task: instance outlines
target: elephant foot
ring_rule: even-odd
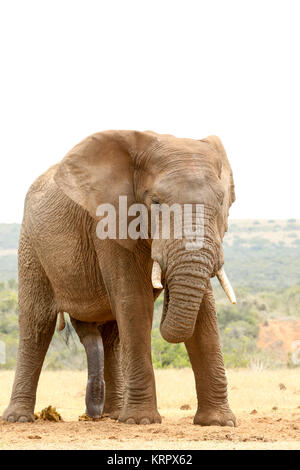
[[[194,418],[194,424],[205,426],[225,426],[236,427],[236,417],[228,407],[223,410],[209,409],[204,409],[198,410]]]
[[[119,416],[121,412],[121,408],[119,407],[113,407],[115,408],[107,407],[105,405],[103,412],[103,416],[106,416],[113,420],[118,420]]]
[[[95,375],[97,376],[90,376],[88,382],[86,392],[86,413],[89,417],[94,418],[101,418],[103,411],[104,406],[105,388],[105,383],[101,376]]]
[[[116,420],[118,419],[122,409],[123,401],[123,396],[121,399],[117,399],[113,400],[108,397],[106,397],[105,402],[103,413],[103,415],[107,416],[111,419]]]
[[[33,422],[35,421],[34,412],[23,404],[10,404],[6,410],[4,412],[2,416],[2,421],[13,422],[11,423],[17,422],[22,423]]]
[[[162,419],[156,408],[146,408],[142,409],[134,407],[128,407],[128,406],[122,410],[118,418],[118,421],[127,424],[144,424],[161,423]]]
[[[103,413],[103,401],[99,402],[93,402],[91,401],[87,403],[86,410],[86,415],[87,415],[92,418],[101,418],[101,417]]]
[[[109,418],[113,420],[118,420],[121,410],[120,409],[118,410],[111,411],[107,413],[104,413],[104,415],[105,415]]]
[[[95,419],[100,419],[102,415],[101,410],[99,409],[93,409],[87,408],[85,414],[89,417]]]

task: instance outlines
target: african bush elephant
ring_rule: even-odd
[[[221,141],[215,135],[203,140],[186,139],[147,131],[104,131],[90,136],[74,147],[58,165],[52,167],[34,182],[27,193],[19,247],[19,318],[20,336],[17,367],[11,401],[3,416],[3,420],[24,422],[33,420],[37,384],[44,358],[53,334],[58,314],[67,311],[86,351],[88,363],[87,412],[91,416],[100,416],[103,410],[121,422],[143,424],[162,421],[157,409],[155,385],[151,356],[151,331],[154,301],[161,291],[164,283],[165,292],[161,328],[162,337],[169,342],[184,342],[194,371],[198,403],[194,424],[235,426],[236,420],[227,401],[227,384],[220,346],[216,312],[210,279],[217,274],[227,293],[233,295],[222,268],[223,262],[222,239],[227,229],[228,210],[235,198],[232,171]],[[127,196],[127,204],[142,203],[149,211],[152,205],[197,204],[203,207],[204,232],[202,246],[193,250],[186,249],[186,238],[126,238],[117,233],[115,238],[100,239],[96,233],[99,220],[96,209],[102,204],[110,204],[116,208],[116,216],[122,219],[118,206],[119,195]],[[197,222],[192,215],[192,227]],[[104,399],[104,379],[106,388]]]

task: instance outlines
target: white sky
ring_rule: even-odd
[[[300,2],[296,0],[249,1],[149,0],[104,1],[74,0],[31,1],[2,0],[0,4],[0,127],[1,131],[0,222],[21,222],[24,196],[31,182],[51,165],[60,160],[69,149],[85,136],[100,130],[117,128],[122,129],[152,130],[184,137],[202,138],[216,133],[223,141],[233,168],[236,186],[237,200],[230,212],[232,218],[281,218],[300,217],[299,196],[300,168],[299,127],[300,121]]]

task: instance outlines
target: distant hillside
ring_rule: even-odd
[[[20,230],[20,224],[6,224],[0,223],[0,252],[1,256],[3,253],[1,252],[8,250],[15,250],[17,249]]]
[[[254,290],[276,290],[289,287],[298,283],[300,279],[300,220],[293,219],[285,220],[268,220],[231,220],[229,230],[224,239],[224,249],[226,268],[234,285],[247,287]]]
[[[224,249],[226,269],[234,285],[248,288],[253,291],[276,290],[289,287],[298,283],[300,278],[300,220],[295,219],[283,220],[244,220],[231,220],[229,230],[224,239]],[[0,224],[0,281],[4,281],[17,276],[17,247],[20,228],[20,224]]]
[[[4,281],[17,278],[17,252],[18,242],[20,230],[20,224],[0,224],[0,281]]]
[[[290,245],[300,245],[300,219],[277,220],[271,219],[267,220],[259,219],[238,219],[230,221],[228,233],[226,234],[225,239],[228,244],[231,244],[235,241],[241,240],[248,243],[249,245],[253,245],[257,239],[263,239],[272,243]]]

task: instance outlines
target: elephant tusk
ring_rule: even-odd
[[[66,323],[65,322],[64,314],[63,312],[59,312],[58,317],[58,331],[62,331],[65,327]]]
[[[236,297],[232,287],[223,267],[217,272],[217,274],[216,275],[222,287],[232,304],[236,304]]]
[[[162,289],[163,287],[161,281],[161,275],[162,273],[161,268],[158,262],[156,261],[153,262],[153,263],[151,279],[152,279],[152,284],[155,289]]]

